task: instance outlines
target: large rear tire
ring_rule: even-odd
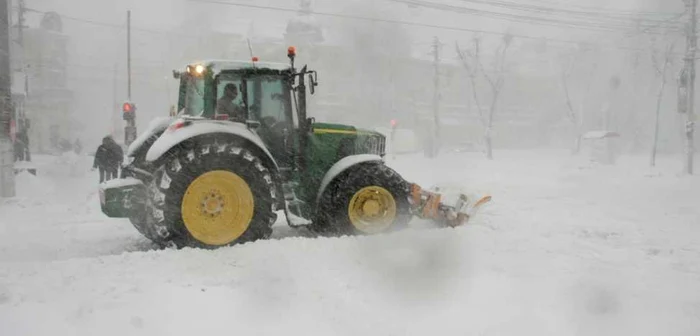
[[[396,172],[382,163],[362,163],[350,168],[344,173],[337,177],[325,190],[318,205],[316,217],[312,227],[314,231],[324,234],[349,235],[367,235],[383,233],[402,229],[406,227],[411,218],[409,200],[409,184]]]
[[[149,191],[149,201],[152,214],[152,231],[158,235],[157,242],[167,246],[213,248],[252,241],[269,237],[272,231],[272,226],[276,220],[276,191],[272,174],[252,152],[235,143],[210,141],[203,143],[180,145],[178,151],[172,154],[164,165],[157,170]]]

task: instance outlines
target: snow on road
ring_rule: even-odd
[[[18,175],[19,197],[0,203],[0,335],[176,335],[216,333],[258,334],[361,335],[698,335],[700,325],[700,178],[677,176],[677,158],[666,158],[657,170],[646,169],[645,158],[626,157],[615,167],[593,166],[557,152],[498,152],[496,161],[488,162],[475,153],[447,154],[432,162],[417,156],[401,156],[389,162],[406,177],[425,185],[456,182],[462,187],[492,193],[495,201],[466,228],[434,229],[420,223],[400,233],[370,237],[309,238],[278,223],[273,239],[216,250],[156,250],[125,221],[105,218],[99,211],[94,172],[87,171],[88,159],[72,158],[52,167],[53,158],[41,158],[39,176]]]

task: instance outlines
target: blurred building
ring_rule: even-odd
[[[52,11],[43,15],[38,27],[23,27],[13,26],[11,32],[12,47],[11,56],[12,68],[14,72],[13,85],[19,91],[23,88],[25,92],[14,92],[15,96],[21,100],[21,113],[28,121],[31,126],[28,131],[30,142],[30,147],[33,152],[54,152],[60,149],[63,144],[72,143],[71,135],[78,131],[79,123],[73,118],[74,94],[72,90],[67,87],[67,46],[70,39],[62,33],[63,28],[60,16]]]

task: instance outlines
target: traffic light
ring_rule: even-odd
[[[130,102],[124,102],[122,106],[123,116],[123,120],[134,120],[135,118],[136,108],[135,104],[134,104]]]

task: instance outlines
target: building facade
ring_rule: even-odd
[[[75,133],[77,124],[73,117],[74,93],[67,85],[67,51],[69,39],[62,31],[62,22],[60,16],[55,13],[46,13],[37,27],[22,27],[14,26],[11,33],[12,47],[11,55],[12,61],[14,87],[18,88],[14,95],[20,100],[16,106],[22,106],[18,114],[22,116],[26,125],[30,125],[28,132],[31,152],[52,153],[61,151],[67,144],[73,142],[71,135]]]

